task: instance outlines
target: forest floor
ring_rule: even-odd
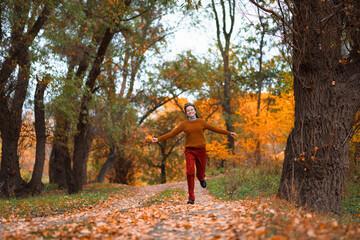
[[[360,224],[343,222],[337,218],[329,216],[321,216],[295,208],[275,198],[261,198],[233,201],[222,201],[210,195],[209,191],[200,187],[197,180],[195,190],[196,201],[194,205],[186,204],[187,195],[175,194],[163,201],[149,201],[156,195],[168,189],[179,189],[187,192],[186,182],[182,182],[148,186],[127,187],[124,191],[88,209],[77,210],[70,213],[65,213],[40,217],[16,217],[5,219],[0,217],[0,239],[7,239],[141,239],[274,239],[360,239]]]

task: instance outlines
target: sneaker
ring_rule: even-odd
[[[194,204],[194,200],[189,200],[188,199],[187,204]]]
[[[206,188],[207,182],[206,184],[206,180],[202,180],[204,181],[200,181],[200,183],[201,187]]]

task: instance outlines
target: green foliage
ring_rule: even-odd
[[[141,151],[143,156],[140,158],[143,163],[142,169],[143,173],[142,180],[150,184],[160,183],[161,179],[159,166],[164,163],[166,167],[166,178],[173,181],[178,180],[184,176],[182,169],[185,169],[183,150],[184,133],[181,133],[173,138],[155,144],[153,143],[149,143],[145,150]],[[176,106],[170,103],[165,105],[165,112],[161,113],[156,119],[151,119],[145,122],[144,126],[150,131],[151,135],[158,137],[171,131],[179,124],[186,119],[183,112]]]
[[[164,202],[173,201],[174,198],[185,198],[186,194],[186,193],[184,190],[180,189],[166,189],[160,193],[153,196],[144,204],[147,206],[149,206],[163,203]]]
[[[237,66],[237,70],[235,79],[241,85],[243,90],[258,91],[267,91],[273,94],[277,94],[283,90],[288,88],[293,83],[291,82],[284,81],[284,73],[290,72],[288,59],[289,60],[290,53],[282,50],[282,46],[281,39],[273,36],[280,35],[282,30],[276,22],[271,16],[264,14],[260,11],[257,11],[256,19],[243,26],[239,33],[240,37],[236,40],[240,42],[234,50],[235,56],[233,59],[233,64]]]
[[[63,192],[54,189],[55,185],[45,185],[45,190],[42,197],[33,197],[22,199],[0,199],[0,209],[2,217],[7,218],[11,216],[11,215],[27,217],[41,216],[45,216],[64,213],[65,212],[71,212],[78,209],[88,208],[96,204],[109,198],[109,196],[120,193],[124,190],[124,186],[117,186],[113,184],[92,184],[90,189],[86,189],[77,194],[68,195]]]
[[[212,194],[217,197],[227,200],[245,199],[249,197],[266,196],[272,196],[277,193],[278,188],[280,180],[280,171],[273,169],[265,169],[260,167],[258,168],[249,168],[233,169],[225,175],[221,177],[214,178],[209,181],[209,189]]]
[[[151,93],[156,93],[153,95],[161,96],[165,94],[169,97],[169,92],[175,94],[180,92],[195,93],[200,90],[206,77],[207,71],[208,66],[203,63],[201,59],[194,55],[189,51],[178,55],[175,60],[163,62],[162,64],[157,64],[153,72],[148,72],[149,78],[149,82],[147,87]]]
[[[249,198],[276,196],[278,189],[281,175],[281,171],[273,167],[268,168],[260,167],[248,168],[232,169],[224,175],[209,179],[208,189],[210,190],[211,194],[224,200],[241,200]],[[352,220],[360,221],[360,186],[356,179],[348,179],[346,184],[347,184],[342,205],[344,216]]]
[[[342,203],[343,211],[344,213],[348,213],[351,215],[356,216],[360,219],[360,187],[359,182],[352,181],[348,181],[347,184],[347,190],[345,196]]]
[[[43,193],[48,193],[54,190],[58,189],[58,185],[56,184],[44,184],[44,188]]]
[[[223,168],[207,168],[206,171],[206,175],[209,176],[215,176],[225,173],[225,169]]]

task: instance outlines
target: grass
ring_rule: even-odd
[[[19,199],[0,199],[0,214],[2,218],[21,217],[30,217],[54,215],[66,212],[71,212],[78,209],[90,208],[92,206],[106,200],[111,196],[122,192],[124,186],[113,184],[88,184],[84,190],[77,194],[68,195],[63,191],[56,189],[56,186],[46,184],[42,196]]]
[[[251,197],[255,197],[262,196],[266,197],[276,194],[279,184],[280,179],[280,175],[279,171],[273,170],[268,170],[260,168],[243,168],[241,169],[233,169],[225,175],[221,177],[214,178],[210,180],[209,189],[211,194],[224,200],[234,200],[245,199]]]
[[[208,187],[212,195],[224,200],[240,200],[259,197],[270,197],[276,195],[279,185],[281,174],[281,172],[273,168],[256,167],[254,168],[243,168],[233,169],[229,171],[224,175],[210,179]],[[360,222],[360,184],[354,180],[348,178],[346,185],[347,185],[342,204],[343,213],[343,217],[350,219],[352,221]]]
[[[359,223],[360,221],[360,186],[359,182],[349,181],[348,180],[346,194],[344,199],[342,203],[343,211],[345,213],[355,216],[359,219]]]
[[[174,198],[185,198],[186,194],[186,193],[184,190],[180,189],[167,189],[163,191],[162,192],[151,197],[149,199],[145,204],[146,206],[157,205],[155,204],[160,204],[167,201],[173,201]]]

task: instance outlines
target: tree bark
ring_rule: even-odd
[[[261,28],[261,35],[259,49],[260,56],[259,59],[259,66],[257,80],[258,93],[257,100],[257,109],[256,116],[260,118],[261,112],[261,100],[263,81],[264,80],[262,68],[263,62],[263,56],[264,38],[266,31],[265,27],[262,21],[262,16],[261,18],[260,13],[258,10],[258,14]],[[255,161],[257,166],[261,165],[262,159],[262,151],[261,153],[262,144],[261,140],[259,136],[256,136],[255,141]]]
[[[66,179],[66,172],[70,170],[71,172],[71,159],[69,150],[67,146],[67,139],[65,140],[66,142],[56,139],[54,141],[49,161],[49,175],[50,183],[55,184],[57,184],[59,188],[67,188],[68,185]],[[70,161],[70,169],[65,168],[66,164],[65,163],[67,162]],[[55,133],[59,130],[55,130],[55,131],[54,135],[58,135]],[[62,136],[66,138],[68,137],[66,136]]]
[[[14,19],[18,19],[20,23],[12,25],[11,34],[11,46],[4,60],[1,65],[0,74],[0,125],[2,141],[2,155],[0,175],[0,195],[7,197],[18,197],[27,196],[29,192],[26,184],[21,177],[20,173],[19,158],[17,153],[18,143],[22,122],[22,109],[26,96],[28,85],[28,81],[30,69],[30,63],[29,48],[32,44],[35,38],[43,27],[48,19],[50,14],[49,4],[45,4],[38,18],[32,26],[26,26],[29,12],[29,7],[15,4],[15,9]],[[17,82],[16,80],[15,84],[10,81],[11,77],[17,66],[19,66]],[[26,33],[23,32],[27,29]]]
[[[111,169],[114,165],[117,153],[117,148],[115,145],[111,145],[110,148],[108,157],[106,161],[103,165],[100,171],[95,180],[95,182],[97,182],[102,183],[105,179],[106,176]]]
[[[89,126],[88,115],[89,117],[88,109],[91,99],[91,95],[95,85],[96,79],[100,73],[100,68],[102,63],[108,47],[114,35],[114,34],[110,29],[106,29],[105,33],[99,47],[96,55],[86,83],[86,86],[88,90],[83,96],[81,100],[81,106],[77,126],[78,133],[75,135],[74,140],[73,167],[73,178],[75,182],[74,189],[69,189],[69,192],[75,193],[82,190],[83,184],[83,179],[86,178],[86,172],[84,172],[84,162],[86,158],[87,152],[87,143]]]
[[[232,117],[231,98],[231,82],[230,57],[230,52],[229,54],[230,46],[230,41],[235,21],[235,0],[228,0],[228,6],[230,22],[230,27],[228,31],[226,28],[226,10],[225,1],[223,0],[220,1],[223,22],[222,23],[222,29],[220,26],[220,22],[214,1],[212,0],[212,9],[214,13],[215,17],[217,32],[217,43],[221,53],[223,61],[223,72],[224,76],[223,91],[223,95],[221,101],[221,105],[223,109],[224,113],[226,128],[229,131],[233,132],[234,130]],[[228,135],[228,146],[234,154],[234,138]],[[221,30],[224,37],[225,46],[223,46],[221,39]]]
[[[360,64],[359,44],[348,56],[344,56],[342,45],[342,35],[345,19],[342,11],[336,11],[336,7],[332,1],[327,1],[322,4],[309,0],[307,1],[296,1],[295,8],[296,13],[293,17],[294,33],[293,46],[295,113],[295,122],[294,127],[288,138],[286,147],[281,180],[278,193],[281,198],[305,207],[312,211],[323,212],[341,213],[341,204],[345,181],[345,174],[348,168],[348,158],[349,144],[353,131],[355,115],[360,109],[360,75],[358,71]]]
[[[134,171],[134,162],[132,158],[127,156],[125,153],[124,149],[120,149],[117,153],[115,163],[114,165],[115,169],[115,176],[112,180],[112,182],[125,184],[129,184],[133,181]]]
[[[161,165],[160,164],[161,174],[161,184],[167,183],[166,182],[166,159],[163,159]]]
[[[16,67],[21,60],[25,53],[32,44],[35,38],[39,32],[45,24],[48,19],[50,14],[50,9],[49,11],[48,5],[45,5],[43,10],[34,24],[23,36],[18,36],[16,40],[12,45],[9,51],[8,57],[6,57],[4,62],[2,63],[0,73],[0,87],[7,82],[11,75],[14,71]],[[13,34],[19,35],[22,31]],[[24,29],[24,26],[19,27]],[[15,32],[19,30],[16,28]],[[20,12],[16,14],[21,14]]]
[[[36,143],[36,153],[34,169],[33,171],[31,180],[29,184],[30,191],[33,196],[37,196],[42,192],[43,188],[42,178],[45,160],[46,135],[45,115],[44,98],[44,93],[47,86],[46,82],[42,81],[37,83],[35,95],[34,100],[35,123]]]
[[[69,147],[69,140],[68,133],[71,129],[71,123],[64,115],[61,111],[57,112],[55,117],[56,127],[54,133],[53,147],[51,153],[49,161],[49,173],[50,183],[57,184],[59,188],[65,188],[67,189],[70,185],[74,186],[74,180],[72,176],[70,178],[69,174],[72,175],[71,160],[70,152]],[[76,78],[82,78],[89,66],[90,58],[88,51],[81,51],[82,55],[79,62],[71,60],[69,64],[67,77],[65,81],[72,81],[73,73],[75,65],[79,65],[75,75]],[[88,49],[85,46],[84,49]]]
[[[87,167],[89,154],[91,146],[92,145],[95,131],[95,127],[94,127],[90,125],[88,128],[87,138],[86,141],[85,150],[85,154],[83,164],[83,170],[81,170],[85,173],[83,176],[82,180],[82,184],[84,185],[88,182],[87,175]]]
[[[21,197],[29,195],[26,182],[22,179],[20,174],[19,157],[17,152],[18,148],[18,140],[19,140],[22,122],[22,109],[25,99],[27,91],[30,68],[30,58],[28,50],[25,48],[23,57],[19,63],[19,69],[16,87],[13,99],[11,101],[9,96],[4,93],[5,89],[0,89],[4,92],[0,98],[0,111],[2,146],[1,166],[0,175],[0,187],[1,195],[7,197]]]

